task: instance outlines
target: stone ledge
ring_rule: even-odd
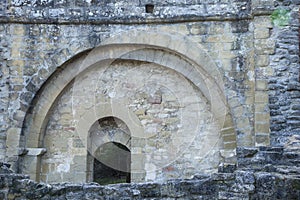
[[[0,15],[2,15],[4,20],[11,22],[13,21],[22,23],[37,23],[41,22],[46,23],[100,23],[104,24],[129,23],[148,23],[175,22],[195,20],[195,18],[203,18],[207,19],[214,17],[221,19],[231,18],[236,19],[245,17],[251,13],[251,2],[249,1],[228,0],[224,1],[215,1],[211,2],[195,0],[193,1],[160,1],[156,0],[148,1],[130,1],[126,0],[120,1],[113,1],[107,2],[78,0],[72,3],[64,1],[59,2],[50,0],[42,1],[32,1],[20,0],[18,1],[6,2],[2,4],[3,9],[0,9]],[[152,9],[147,9],[147,5],[151,5]]]
[[[27,153],[26,154],[26,155],[31,156],[38,156],[42,155],[46,153],[46,149],[44,148],[26,148]]]
[[[230,21],[245,20],[249,20],[253,18],[253,16],[249,14],[244,14],[246,15],[241,16],[237,14],[223,15],[210,16],[210,15],[206,16],[200,15],[190,15],[187,14],[183,15],[179,15],[163,17],[143,17],[137,16],[127,17],[99,17],[91,19],[87,18],[77,20],[77,19],[62,18],[56,19],[58,18],[35,18],[31,19],[26,17],[19,18],[4,16],[0,16],[0,23],[9,23],[32,24],[60,24],[64,25],[73,24],[90,24],[94,25],[111,24],[154,24],[177,23],[190,22],[213,21]]]

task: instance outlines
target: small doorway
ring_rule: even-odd
[[[102,145],[98,148],[93,156],[93,182],[96,182],[102,185],[121,183],[130,183],[130,179],[131,173],[130,175],[131,155],[130,150],[124,145],[120,143],[114,142],[109,142]]]

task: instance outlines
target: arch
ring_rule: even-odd
[[[93,123],[88,132],[88,137],[86,138],[90,141],[88,141],[87,148],[90,154],[94,155],[98,148],[102,145],[109,142],[115,142],[124,145],[129,151],[131,148],[131,134],[130,130],[124,121],[116,117],[112,116],[108,116],[108,117],[101,118],[97,120]],[[108,128],[110,130],[114,129],[114,132],[110,132],[106,129]],[[111,124],[107,125],[102,122],[107,122]],[[103,130],[99,130],[104,127],[105,129]],[[114,122],[116,123],[111,123]]]
[[[141,30],[135,30],[120,34],[106,40],[98,47],[76,59],[69,62],[64,65],[59,73],[47,80],[46,84],[39,92],[37,100],[31,113],[27,113],[24,123],[26,128],[24,131],[27,148],[42,148],[43,134],[47,121],[48,112],[55,101],[64,89],[80,74],[92,67],[99,66],[106,66],[116,59],[127,59],[151,62],[174,70],[181,74],[193,83],[203,94],[210,103],[212,108],[213,113],[223,134],[224,148],[233,152],[236,147],[236,136],[223,89],[222,77],[216,65],[213,61],[200,45],[189,40],[185,37],[177,34],[152,32]],[[143,129],[139,121],[135,115],[123,107],[125,103],[117,101],[112,101],[108,103],[101,102],[93,106],[81,116],[78,126],[78,134],[86,134],[93,123],[98,119],[111,116],[117,117],[127,124],[132,136],[143,137]],[[86,137],[82,135],[83,143],[86,144]],[[224,137],[228,135],[232,137]],[[215,92],[212,95],[211,91]]]
[[[94,123],[99,119],[107,118],[112,116],[117,118],[124,122],[128,127],[129,131],[131,135],[136,137],[143,134],[144,130],[139,121],[139,120],[135,114],[125,108],[123,105],[126,105],[122,102],[118,101],[117,102],[105,103],[98,104],[93,107],[91,107],[89,111],[86,111],[84,115],[81,116],[80,120],[77,125],[77,131],[82,140],[83,144],[87,146],[87,134]]]

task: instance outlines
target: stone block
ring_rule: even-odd
[[[246,94],[246,101],[245,102],[248,106],[253,105],[254,99],[255,101],[254,91],[248,91],[250,92]]]
[[[229,128],[224,128],[221,130],[221,134],[224,135],[231,135],[235,133],[235,128],[233,127],[227,127]],[[232,121],[231,124],[229,125],[232,125]],[[225,124],[224,127],[226,127]]]
[[[224,31],[229,31],[228,25],[227,27],[226,24],[217,22],[216,23],[210,24],[210,25],[209,29],[211,34],[223,34],[226,32]]]
[[[144,147],[147,143],[147,139],[143,138],[132,137],[131,140],[131,146],[132,148],[137,147]]]
[[[271,20],[272,19],[268,16],[262,16],[260,17],[255,17],[253,23],[256,28],[272,28],[273,26]]]
[[[145,155],[141,154],[132,154],[131,157],[131,169],[134,170],[140,170],[144,169],[145,165]]]
[[[264,112],[269,112],[269,109],[268,104],[264,103],[266,102],[260,103],[256,102],[255,105],[255,112],[266,113]]]
[[[258,133],[269,133],[270,131],[270,123],[268,122],[264,122],[266,123],[256,123],[255,126],[255,132]]]
[[[83,171],[79,172],[77,172],[63,173],[63,181],[67,182],[78,183],[82,183],[86,182],[86,176],[87,176],[85,172]]]
[[[270,30],[267,28],[256,28],[254,31],[254,38],[257,39],[264,39],[269,38],[270,34]]]
[[[267,134],[256,134],[255,139],[255,146],[266,146],[270,145],[270,136]]]
[[[229,42],[230,43],[223,43],[223,49],[224,51],[228,51],[233,50],[233,43]]]
[[[22,67],[23,67],[25,63],[25,61],[23,60],[19,60],[15,59],[17,60],[13,60],[10,64],[15,67],[19,67],[17,66]],[[19,73],[20,75],[20,72]]]
[[[135,183],[142,182],[145,180],[146,172],[141,170],[132,170],[131,173],[131,181]]]
[[[236,56],[233,52],[229,51],[220,51],[219,53],[219,57],[222,59],[232,59],[236,58]]]
[[[234,134],[231,134],[227,135],[223,135],[223,141],[226,142],[230,142],[234,141],[235,143],[236,139],[236,135]]]
[[[270,114],[267,112],[256,112],[255,115],[255,122],[269,122],[270,120]]]
[[[20,52],[18,48],[19,47],[13,46],[15,47],[11,49],[11,57],[14,58],[20,58],[21,57]]]
[[[46,148],[26,148],[27,152],[27,155],[30,156],[40,156],[46,153]]]
[[[269,55],[257,55],[255,60],[257,68],[258,67],[265,67],[269,65]]]
[[[238,20],[240,21],[235,21],[231,23],[232,32],[235,33],[244,33],[248,32],[249,28],[249,21],[247,20]]]
[[[220,155],[223,159],[224,157],[225,162],[227,159],[233,158],[236,158],[237,152],[236,154],[236,149],[221,149],[220,151]]]
[[[10,78],[10,82],[16,84],[16,85],[20,85],[23,84],[24,79],[23,78],[22,76],[11,76]]]
[[[71,172],[74,172],[72,173],[77,172],[75,173],[80,172],[86,171],[86,155],[81,155],[83,156],[77,155],[75,155],[72,161],[71,168],[70,166]]]
[[[207,37],[205,42],[214,43],[222,42],[221,41],[221,39],[219,35],[211,35]]]
[[[48,173],[47,176],[47,180],[49,183],[53,182],[51,183],[63,182],[62,178],[62,174],[61,173],[57,173],[56,172],[52,173]]]
[[[14,35],[16,35],[20,36],[24,35],[25,31],[25,26],[24,25],[14,24],[16,25],[12,26],[12,32],[10,32]]]
[[[18,147],[19,145],[21,130],[22,129],[16,128],[11,128],[9,129],[8,129],[6,137],[7,152],[7,156],[11,156],[18,155],[18,149],[14,147]]]
[[[237,150],[237,154],[238,158],[250,158],[255,156],[258,152],[258,148],[252,147],[238,147]]]
[[[208,33],[208,28],[207,24],[206,26],[202,24],[193,24],[190,29],[190,33],[193,35],[204,35]]]
[[[249,119],[246,117],[242,117],[237,119],[236,120],[237,127],[241,129],[241,128],[248,127],[250,126]]]
[[[232,34],[223,34],[220,41],[223,43],[225,42],[226,43],[233,43],[236,39],[236,37]]]
[[[275,43],[273,39],[256,39],[254,42],[255,48],[255,52],[258,54],[274,54],[275,52]]]
[[[253,146],[254,144],[254,139],[253,130],[249,129],[245,129],[247,130],[247,132],[243,130],[240,130],[240,132],[237,136],[237,142],[239,146]],[[247,128],[246,126],[245,128]]]
[[[41,169],[41,173],[47,175],[50,171],[50,169],[49,164],[45,163],[43,163]],[[41,177],[42,180],[46,180],[44,179]]]
[[[189,31],[186,24],[179,24],[181,25],[177,24],[179,25],[174,27],[176,30],[178,32],[182,34],[187,35],[189,34]]]
[[[266,105],[269,101],[269,98],[268,93],[261,91],[257,91],[255,94],[255,103],[266,103]]]
[[[256,80],[256,84],[255,82],[256,86],[256,90],[261,91],[266,91],[268,88],[268,84],[267,80]]]
[[[237,147],[237,146],[236,142],[224,142],[224,149],[233,149]]]
[[[85,147],[81,139],[79,138],[74,138],[72,142],[72,147],[77,148],[85,148]]]

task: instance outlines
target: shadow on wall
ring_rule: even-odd
[[[93,182],[97,182],[101,185],[121,183],[130,183],[130,169],[131,157],[130,150],[125,146],[119,143],[113,142],[109,142],[99,147],[95,154],[93,166]],[[121,171],[116,169],[116,167],[117,164],[119,167],[125,171]]]

